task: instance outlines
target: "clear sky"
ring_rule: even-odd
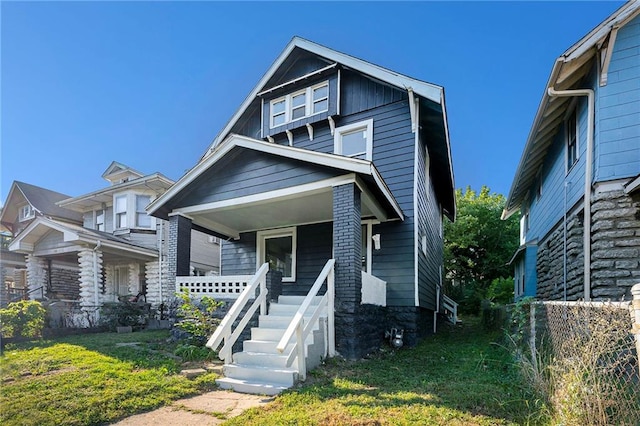
[[[456,188],[489,186],[494,192],[507,194],[554,60],[621,5],[620,1],[592,2],[234,2],[0,2],[1,70],[1,180],[0,197],[3,203],[14,179],[75,196],[108,186],[100,176],[114,159],[144,173],[160,172],[176,180],[192,167],[289,41],[296,35],[401,73],[445,87]]]

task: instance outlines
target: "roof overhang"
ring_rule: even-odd
[[[155,173],[140,178],[113,185],[109,187],[89,193],[84,195],[63,200],[57,203],[61,207],[80,212],[83,212],[94,209],[96,205],[103,203],[112,203],[114,193],[121,192],[140,187],[160,193],[164,192],[168,188],[175,182],[159,173]]]
[[[99,245],[102,251],[121,254],[144,259],[157,258],[158,254],[156,250],[146,248],[130,244],[123,241],[116,241],[114,237],[106,235],[102,236],[84,228],[43,217],[38,217],[10,243],[9,250],[22,253],[39,254],[34,252],[38,241],[52,231],[61,233],[63,245],[59,247],[51,248],[43,255],[63,254],[69,251],[77,251],[84,247],[94,248]]]
[[[616,31],[637,16],[640,12],[640,1],[633,1],[625,4],[584,37],[556,59],[544,91],[510,190],[502,217],[504,219],[519,211],[523,202],[527,200],[528,194],[546,157],[547,153],[560,126],[564,120],[571,101],[570,97],[550,97],[547,89],[564,90],[576,88],[593,67],[599,51],[605,50],[602,60],[613,51]]]
[[[228,137],[212,154],[199,163],[164,194],[149,205],[147,211],[152,215],[163,218],[173,215],[182,215],[191,219],[195,225],[200,226],[223,236],[237,238],[241,232],[245,232],[278,227],[331,221],[333,217],[333,186],[349,183],[354,183],[360,188],[362,196],[362,217],[370,217],[380,221],[395,220],[404,220],[404,214],[384,181],[375,167],[371,162],[342,156],[275,144],[233,134]],[[244,148],[301,162],[330,168],[336,172],[335,177],[275,190],[208,203],[176,207],[172,205],[172,200],[177,197],[184,191],[202,174],[235,148]]]

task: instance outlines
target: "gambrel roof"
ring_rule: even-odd
[[[626,3],[556,59],[544,91],[509,193],[503,215],[504,219],[519,211],[529,192],[544,161],[554,138],[565,117],[572,98],[566,97],[550,97],[547,89],[564,90],[575,88],[593,67],[593,61],[599,57],[601,61],[600,85],[606,84],[608,66],[614,47],[617,31],[640,13],[640,0],[635,0]]]

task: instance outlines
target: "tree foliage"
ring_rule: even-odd
[[[456,222],[445,222],[444,248],[445,266],[447,278],[468,287],[464,291],[468,293],[471,287],[478,297],[485,297],[488,288],[493,280],[512,275],[511,266],[506,265],[519,245],[518,234],[519,224],[516,216],[504,221],[500,219],[506,200],[504,195],[493,193],[484,185],[478,193],[468,186],[464,192],[460,189],[456,190],[457,213]]]

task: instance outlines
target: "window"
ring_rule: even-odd
[[[566,122],[566,136],[567,152],[566,156],[567,160],[567,171],[569,171],[573,165],[577,162],[578,157],[577,140],[577,126],[576,111],[575,108],[570,115]]]
[[[259,231],[257,234],[257,251],[258,267],[268,261],[270,270],[276,270],[281,272],[283,282],[294,282],[296,270],[296,251],[297,245],[296,228],[285,228],[281,229],[266,231]]]
[[[360,159],[372,160],[373,130],[373,119],[336,128],[334,138],[334,152],[337,154]]]
[[[526,240],[527,233],[529,229],[529,213],[528,211],[524,213],[523,213],[520,220],[520,243],[523,244],[527,241]]]
[[[22,206],[19,211],[19,220],[22,221],[27,220],[33,218],[35,214],[34,210],[30,204],[25,204],[27,205]]]
[[[329,83],[327,81],[317,85],[311,86],[304,89],[271,101],[270,104],[270,128],[272,128],[307,117],[320,113],[328,111],[329,105]]]
[[[105,231],[105,215],[104,210],[99,210],[95,212],[95,229],[99,231]]]
[[[127,196],[125,195],[115,196],[114,210],[115,214],[115,225],[116,229],[121,229],[127,227]]]
[[[136,226],[142,228],[151,228],[151,218],[146,212],[145,208],[150,202],[150,196],[146,195],[136,195]]]

